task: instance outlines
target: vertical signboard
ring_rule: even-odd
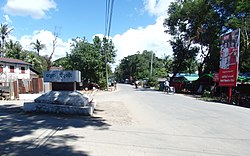
[[[219,81],[219,86],[225,86],[232,87],[236,86],[238,74],[239,55],[240,35],[240,29],[238,29],[221,37],[221,42],[220,61]]]

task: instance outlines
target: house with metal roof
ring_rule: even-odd
[[[0,83],[11,82],[18,81],[19,79],[22,80],[30,80],[30,67],[32,66],[31,64],[21,60],[10,58],[0,58]]]
[[[32,64],[26,62],[21,60],[10,58],[0,58],[0,98],[3,99],[15,99],[19,97],[19,93],[22,93],[29,92],[31,88],[31,87],[35,86],[30,84],[32,84],[32,80],[35,76],[33,75],[35,74],[31,68]]]

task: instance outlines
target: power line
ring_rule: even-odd
[[[108,23],[109,19],[108,21],[109,17],[109,8],[110,0],[106,0],[106,6],[105,19],[105,37],[107,34]]]
[[[111,23],[112,19],[113,9],[114,0],[111,1],[110,12],[109,24],[108,31],[108,38],[110,35]]]
[[[114,0],[106,0],[106,6],[105,21],[105,38],[106,36],[108,37],[110,36],[111,24],[112,20],[113,10]]]
[[[106,5],[105,20],[105,37],[104,35],[105,39],[107,35],[107,41],[108,43],[106,44],[109,44],[109,39],[111,27],[112,16],[113,12],[113,8],[114,0],[106,0]],[[107,52],[105,48],[104,49],[105,56],[106,70],[106,75],[107,91],[108,89],[108,67],[107,56]]]

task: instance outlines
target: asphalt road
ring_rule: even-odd
[[[0,109],[0,155],[91,155],[110,156],[137,155],[141,156],[148,155],[162,156],[171,155],[181,155],[185,156],[192,155],[204,155],[229,156],[233,155],[240,156],[246,156],[250,155],[250,109],[246,108],[218,103],[200,101],[191,97],[176,94],[174,95],[167,95],[160,92],[142,88],[136,89],[130,85],[124,85],[118,84],[118,91],[108,92],[100,92],[94,96],[97,102],[97,110],[92,118],[87,117],[54,115],[42,114],[29,114],[23,113],[19,104],[13,102],[5,103],[1,102]]]

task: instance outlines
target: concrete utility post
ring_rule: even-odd
[[[152,70],[153,66],[152,67],[153,59],[153,50],[151,54],[151,58],[150,71],[150,79],[152,76],[152,72],[153,68]]]
[[[106,69],[106,81],[107,85],[106,83],[107,87],[107,91],[109,86],[108,81],[108,69],[107,56],[107,51],[105,49],[105,55]]]

